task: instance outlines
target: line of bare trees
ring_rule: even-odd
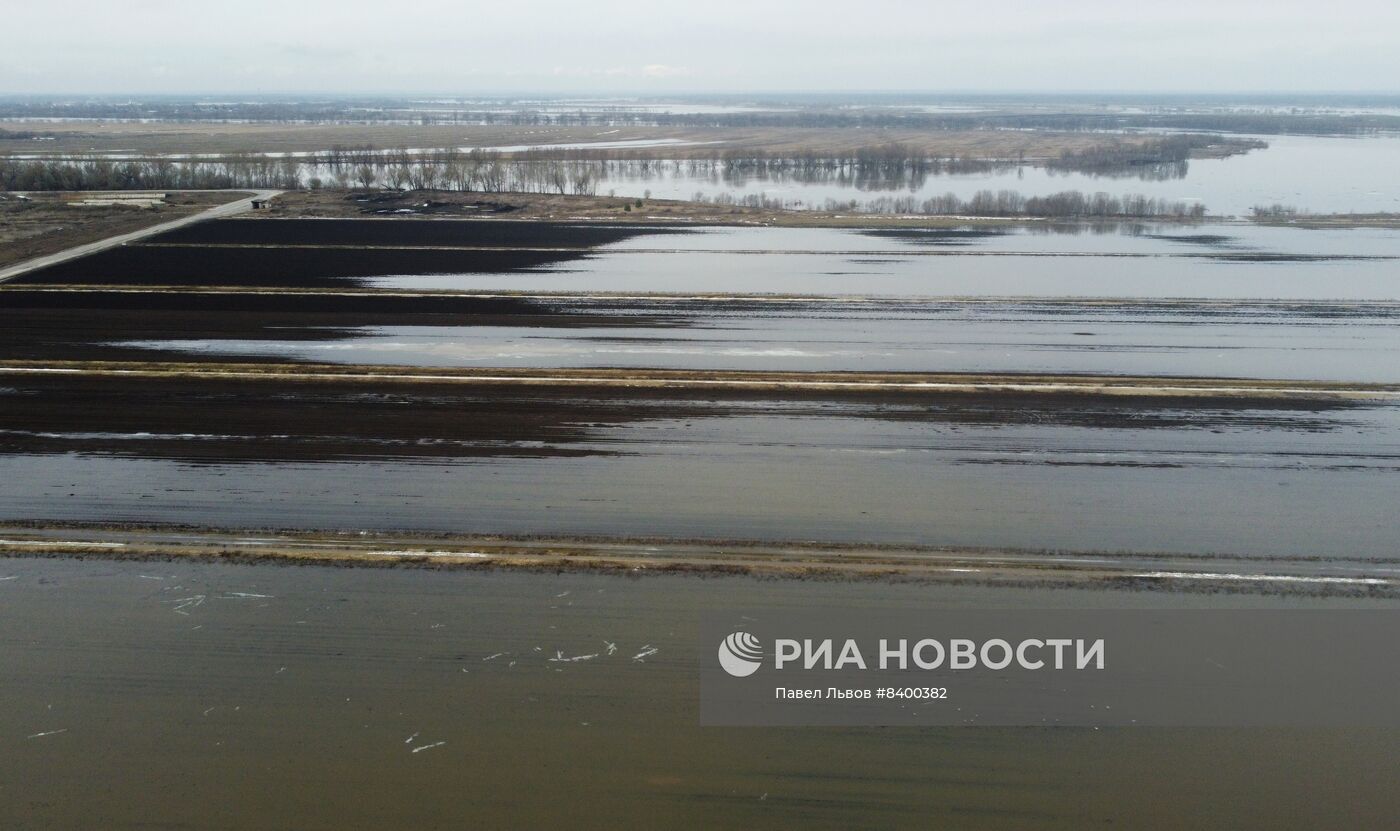
[[[414,153],[403,147],[382,153],[369,146],[359,148],[335,148],[318,160],[317,174],[307,183],[312,187],[345,187],[432,190],[438,189],[495,193],[524,192],[588,195],[596,193],[599,176],[598,166],[592,162],[554,157],[544,153],[522,152],[507,157],[498,152],[477,149],[467,152],[452,147]]]
[[[335,150],[326,160],[286,156],[233,155],[217,161],[172,159],[120,160],[102,157],[35,159],[0,158],[0,190],[41,191],[154,189],[309,188],[452,190],[498,193],[525,192],[588,195],[596,193],[600,172],[596,163],[561,159],[526,153],[507,158],[498,153],[482,151],[463,153],[451,148],[420,155],[403,148],[384,152],[363,148],[350,151]]]
[[[700,193],[695,194],[694,201],[717,205],[783,210],[820,208],[826,212],[939,216],[1022,217],[1081,219],[1136,219],[1140,218],[1201,219],[1207,214],[1204,204],[1160,199],[1138,194],[1115,196],[1103,192],[1090,194],[1079,191],[1067,191],[1041,196],[1027,196],[1015,190],[981,190],[968,199],[953,193],[924,198],[912,195],[884,196],[861,200],[828,199],[818,207],[800,201],[758,194],[736,196],[726,193],[710,196]]]
[[[514,192],[596,194],[599,177],[597,163],[541,158],[500,159],[499,154],[471,153],[431,160],[398,150],[370,161],[347,158],[327,167],[329,180],[314,176],[304,183],[302,163],[294,158],[253,157],[222,162],[124,161],[96,158],[83,161],[0,159],[0,190],[40,191],[77,190],[278,188],[321,187],[404,190],[452,190],[494,193]],[[1014,190],[982,190],[967,199],[952,193],[925,198],[912,195],[884,196],[862,200],[825,200],[825,211],[999,217],[1106,218],[1202,218],[1206,213],[1204,205],[1135,195],[1117,196],[1068,191],[1042,196],[1026,196]],[[711,197],[697,191],[693,200],[716,205],[780,209],[814,208],[798,200],[774,198],[761,194],[734,195],[726,192]],[[1256,215],[1283,213],[1282,206],[1255,210]]]
[[[275,157],[248,153],[182,159],[166,157],[121,160],[95,156],[0,160],[0,188],[31,190],[258,187],[341,187],[581,194],[597,193],[599,179],[615,176],[644,179],[674,171],[742,187],[749,179],[827,183],[864,190],[921,189],[932,174],[1008,172],[1027,162],[1025,158],[993,160],[951,156],[934,158],[907,144],[889,143],[844,152],[735,150],[715,149],[676,160],[657,155],[666,149],[532,148],[507,152],[477,148],[380,149],[372,145],[338,145],[324,151]],[[1045,163],[1050,171],[1157,180],[1183,177],[1187,171],[1187,158],[1200,149],[1227,155],[1266,145],[1262,142],[1200,135],[1182,135],[1130,141],[1117,138],[1066,153]]]
[[[26,160],[0,158],[0,190],[13,191],[226,189],[245,188],[273,188],[292,189],[300,186],[301,166],[295,159],[251,156],[234,157],[218,162],[200,162],[165,159],[145,160],[118,160],[100,157],[80,159]]]

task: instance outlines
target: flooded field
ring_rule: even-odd
[[[1272,554],[1377,557],[1394,552],[1400,437],[1400,284],[1394,280],[1400,231],[1308,230],[1241,225],[971,226],[940,229],[828,230],[432,220],[255,220],[212,221],[26,275],[5,287],[0,363],[0,519],[314,529],[383,528],[477,534],[784,540],[1265,556]]]
[[[849,230],[487,221],[254,219],[209,222],[31,273],[0,287],[0,565],[0,747],[0,826],[209,827],[379,828],[478,825],[1025,828],[1381,825],[1400,808],[1390,786],[1397,737],[1377,730],[1019,729],[703,729],[698,726],[699,615],[744,609],[1392,608],[1399,594],[1400,232],[1216,225],[1014,226]]]
[[[142,827],[335,829],[520,825],[846,828],[942,824],[969,829],[1218,826],[1261,829],[1306,826],[1381,827],[1400,809],[1389,774],[1398,764],[1396,735],[1385,731],[1126,729],[700,729],[693,683],[701,658],[692,635],[701,612],[763,608],[917,609],[1219,607],[1218,597],[655,576],[641,580],[591,575],[506,574],[0,559],[0,596],[7,635],[0,643],[6,681],[0,694],[0,824],[11,827]],[[1234,598],[1223,602],[1236,607],[1334,606],[1343,601]]]
[[[997,372],[1228,376],[1400,383],[1400,304],[1154,303],[1128,301],[1093,306],[1013,300],[931,302],[823,299],[819,300],[577,300],[562,298],[532,301],[542,312],[528,325],[367,326],[334,330],[304,330],[289,340],[285,332],[265,330],[255,339],[214,338],[116,341],[115,347],[227,358],[447,367],[650,367],[703,370],[771,369],[813,371]]]
[[[451,266],[438,268],[438,274],[387,275],[370,279],[370,285],[386,289],[560,292],[583,293],[607,292],[726,293],[913,296],[953,298],[988,296],[1112,298],[1246,298],[1373,301],[1397,299],[1395,260],[1298,258],[1287,263],[1218,257],[1021,256],[869,254],[833,258],[823,254],[788,254],[775,261],[762,255],[721,252],[676,257],[665,253],[604,253],[553,267],[535,269],[534,254],[518,254],[514,273],[453,275]],[[152,283],[170,278],[143,262],[139,282]]]
[[[421,220],[336,221],[237,220],[200,226],[25,275],[21,284],[270,288],[374,288],[415,292],[425,291],[712,294],[962,298],[966,297],[1173,298],[1400,301],[1394,274],[1400,231],[1319,231],[1232,225],[1181,226],[1113,227],[1103,234],[980,228],[869,232],[823,229],[732,229],[637,225],[610,228],[562,223],[456,222]],[[404,221],[402,230],[380,226]]]
[[[610,367],[740,370],[1087,373],[1270,378],[1394,383],[1400,380],[1400,284],[1393,278],[1400,253],[1400,230],[1309,230],[1248,225],[974,226],[934,229],[738,228],[392,219],[213,221],[27,275],[6,292],[10,328],[0,339],[9,357],[240,359],[452,367]]]
[[[848,831],[1367,831],[1400,826],[1400,89],[1400,3],[926,4],[280,3],[199,3],[196,26],[157,3],[9,3],[0,69],[0,831]]]
[[[46,376],[11,372],[0,376],[0,520],[159,522],[218,527],[377,528],[484,533],[863,542],[1056,549],[1374,557],[1392,554],[1400,539],[1393,521],[1400,454],[1400,403],[1395,400],[1264,393],[1205,396],[737,389],[698,380],[696,388],[660,389],[540,381],[529,383],[369,381],[310,375],[305,381]]]

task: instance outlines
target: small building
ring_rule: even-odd
[[[251,202],[252,209],[257,210],[262,210],[267,208],[269,200],[265,199],[253,199]]]
[[[165,204],[166,192],[142,191],[119,191],[113,192],[81,191],[65,194],[62,198],[65,204],[77,207],[107,207],[118,206],[150,208]]]

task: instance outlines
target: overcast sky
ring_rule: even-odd
[[[736,0],[574,0],[570,2],[409,0],[0,0],[6,36],[0,55],[0,93],[429,92],[631,92],[635,93],[858,90],[1015,91],[1400,91],[1400,1],[1176,0],[1166,3],[1084,0],[941,2]]]

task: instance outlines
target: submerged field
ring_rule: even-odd
[[[472,534],[792,540],[1212,554],[1380,557],[1394,553],[1393,496],[1400,408],[1381,391],[1274,390],[1190,391],[1017,391],[1024,377],[982,393],[951,380],[953,389],[901,389],[902,377],[877,377],[868,388],[767,384],[748,390],[745,378],[667,374],[657,387],[618,377],[607,384],[584,377],[420,378],[306,373],[220,378],[227,364],[170,376],[126,366],[51,374],[14,371],[1,373],[0,518],[312,529],[405,529]]]
[[[20,276],[0,287],[0,601],[9,638],[1,639],[0,825],[194,826],[332,828],[522,824],[889,827],[934,823],[960,828],[1379,826],[1394,814],[1395,736],[1374,730],[700,729],[695,704],[698,616],[746,609],[1393,608],[1400,590],[1395,480],[1400,464],[1400,232],[1217,225],[879,227],[843,229],[415,218],[211,221]]]
[[[376,529],[475,535],[785,541],[1209,555],[1377,558],[1394,552],[1392,480],[1400,454],[1400,293],[1394,284],[1395,231],[1311,231],[1250,226],[984,227],[852,230],[417,219],[214,220],[24,275],[4,286],[0,364],[0,519],[323,530]]]

